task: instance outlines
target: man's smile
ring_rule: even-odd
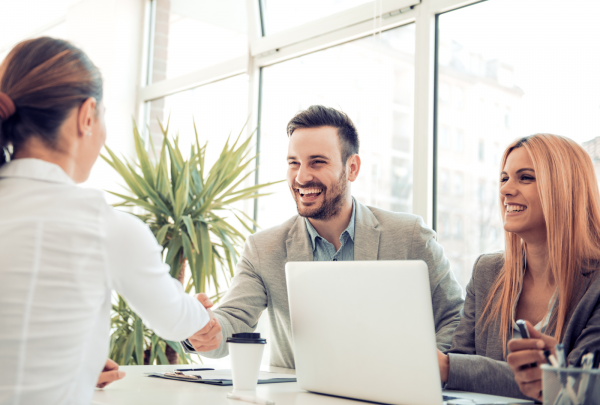
[[[306,196],[308,197],[312,197],[317,196],[321,194],[323,190],[319,188],[297,188],[298,191],[302,197]]]
[[[305,203],[311,203],[317,201],[323,193],[324,188],[312,187],[307,188],[297,188],[294,190],[298,193],[300,202]]]

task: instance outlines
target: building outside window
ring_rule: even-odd
[[[509,143],[518,137],[544,132],[567,136],[583,144],[594,160],[598,174],[600,170],[600,156],[596,147],[600,142],[600,104],[597,99],[600,92],[600,57],[588,50],[600,47],[600,29],[591,16],[600,14],[600,3],[576,0],[569,7],[579,7],[585,21],[565,21],[561,9],[550,6],[559,2],[506,0],[482,2],[439,16],[439,47],[438,86],[438,173],[452,171],[464,178],[464,194],[449,197],[438,182],[437,205],[439,219],[443,213],[454,212],[463,223],[463,236],[440,234],[438,240],[444,247],[458,279],[464,287],[469,280],[472,266],[479,254],[504,249],[504,235],[500,213],[499,179],[501,155]],[[464,130],[464,154],[458,155],[444,147],[444,138],[448,128],[452,131]],[[449,110],[444,98],[449,87],[464,89],[464,112],[458,109]],[[513,21],[510,32],[499,28],[508,20]],[[460,211],[456,207],[470,207]],[[514,19],[515,12],[520,16]]]

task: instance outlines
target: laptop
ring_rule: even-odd
[[[437,356],[434,323],[431,299],[428,268],[425,262],[420,261],[344,261],[288,262],[285,267],[293,336],[297,380],[300,388],[312,392],[389,404],[442,405],[444,399],[442,393]],[[464,393],[468,403],[475,403],[473,393]],[[452,391],[451,396],[460,403],[461,396]]]

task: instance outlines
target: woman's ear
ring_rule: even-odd
[[[96,113],[97,102],[95,98],[91,97],[84,101],[80,107],[77,119],[78,131],[78,136],[80,137],[87,136],[91,136],[91,133]]]

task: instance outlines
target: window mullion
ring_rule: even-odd
[[[424,0],[417,8],[416,27],[415,64],[414,138],[413,147],[413,213],[422,217],[428,226],[433,226],[434,148],[434,75],[435,53],[435,15],[432,11],[430,0]]]

